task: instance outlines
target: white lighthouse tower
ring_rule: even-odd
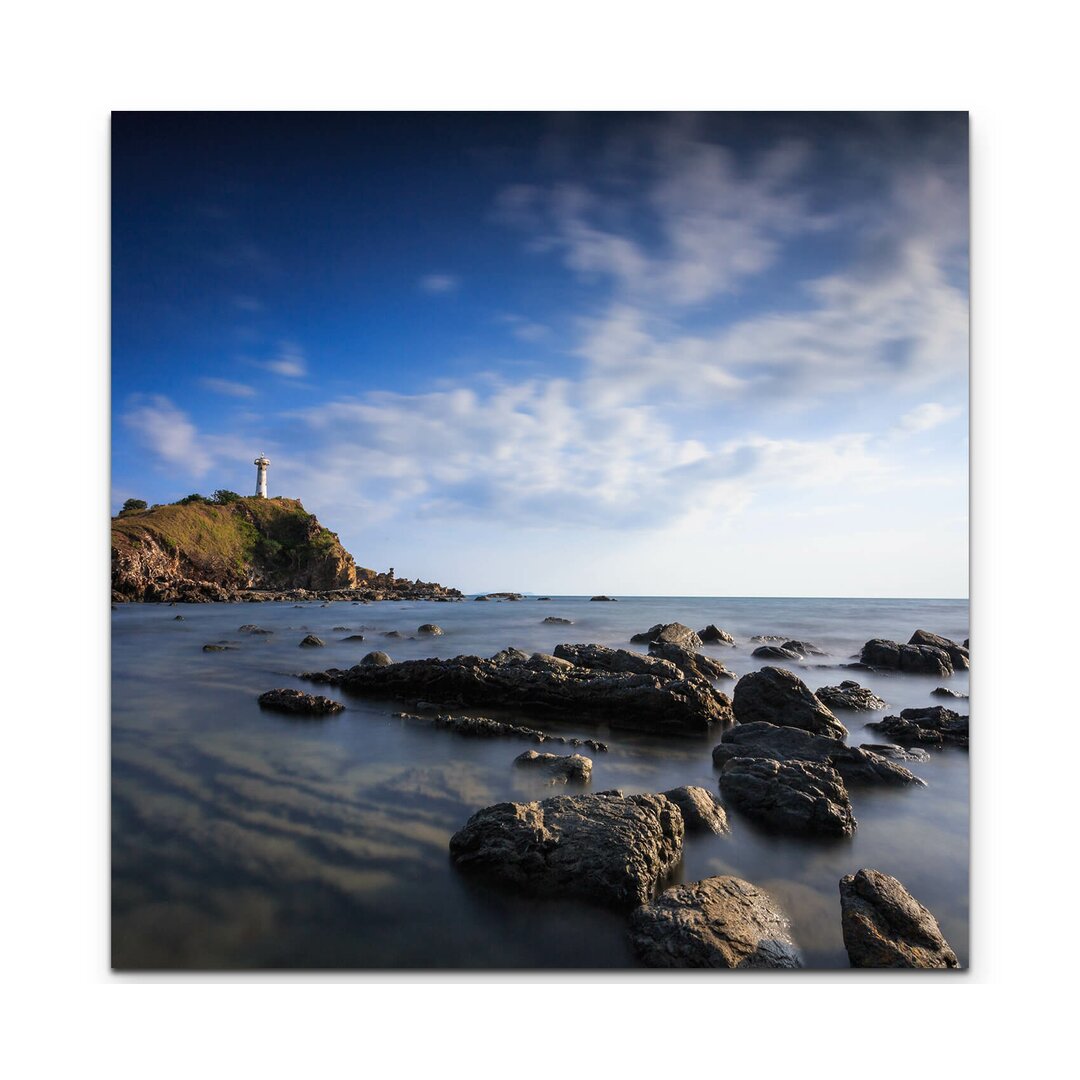
[[[264,454],[261,454],[254,462],[257,468],[257,485],[255,494],[259,497],[267,498],[267,470],[271,462]]]

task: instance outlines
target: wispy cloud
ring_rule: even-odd
[[[307,362],[300,348],[292,343],[282,343],[277,355],[271,359],[263,361],[255,361],[258,365],[269,371],[284,378],[297,379],[305,377],[308,373]]]
[[[136,395],[123,418],[123,424],[133,432],[140,443],[164,462],[174,466],[181,466],[193,476],[201,477],[211,468],[212,459],[199,438],[197,429],[190,419],[164,395]]]
[[[453,275],[442,273],[431,273],[419,278],[418,286],[421,291],[430,294],[444,294],[456,291],[460,285],[460,279]]]
[[[240,398],[249,398],[255,396],[257,392],[254,387],[247,384],[225,379],[210,377],[204,377],[199,380],[200,385],[213,392],[222,395]]]
[[[960,415],[963,410],[961,406],[947,406],[934,402],[929,402],[920,405],[903,415],[892,431],[897,435],[910,435],[924,432],[939,426]]]

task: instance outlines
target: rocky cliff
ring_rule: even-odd
[[[337,536],[306,511],[298,499],[239,497],[224,503],[202,499],[123,513],[112,521],[112,588],[114,601],[206,601],[266,598],[267,593],[360,591],[372,599],[401,591],[414,592],[413,582],[400,582],[357,565]],[[435,595],[461,595],[432,584],[423,588]]]

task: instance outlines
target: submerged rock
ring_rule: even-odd
[[[389,667],[393,662],[387,653],[377,650],[365,655],[360,662],[361,666],[368,667]]]
[[[436,624],[432,623],[429,623],[418,626],[417,633],[434,636],[442,635],[444,632],[442,628]]]
[[[741,725],[760,721],[781,726],[797,727],[815,733],[841,739],[847,736],[846,728],[797,676],[785,669],[774,667],[766,667],[743,676],[736,684],[732,704],[735,717]]]
[[[876,870],[864,868],[840,880],[843,939],[852,967],[940,969],[960,967],[956,955],[943,936],[934,916],[909,893],[897,879]]]
[[[274,632],[271,630],[265,629],[253,624],[246,624],[238,627],[238,632],[246,633],[254,635],[269,635]]]
[[[592,760],[580,754],[558,755],[528,750],[514,758],[515,765],[541,768],[551,775],[553,783],[558,782],[566,783],[570,782],[585,783],[590,780],[593,764]]]
[[[207,643],[202,646],[202,651],[207,652],[215,652],[236,650],[237,646],[226,643]]]
[[[261,708],[299,715],[326,715],[340,713],[344,708],[343,704],[323,696],[309,694],[297,689],[282,688],[268,691],[259,696],[258,701]]]
[[[554,625],[573,625],[572,620],[565,618],[553,616],[548,616],[543,620],[543,624]]]
[[[450,854],[459,868],[484,872],[536,895],[575,896],[619,907],[631,907],[648,902],[662,878],[679,862],[685,829],[680,809],[661,794],[648,794],[625,797],[610,795],[561,796],[527,803],[503,802],[477,811],[450,840]]]
[[[860,663],[866,667],[892,669],[911,673],[950,676],[954,673],[954,667],[948,652],[935,646],[903,644],[883,639],[872,639],[864,644],[860,654]]]
[[[818,699],[831,709],[839,709],[855,711],[878,711],[888,707],[886,702],[871,691],[852,680],[844,680],[837,686],[827,686],[819,688],[815,693]]]
[[[325,643],[322,639],[313,634],[309,634],[300,641],[299,645],[303,647],[324,647]]]
[[[803,658],[801,654],[784,646],[768,645],[763,645],[753,650],[752,656],[764,659],[789,660],[799,660]]]
[[[736,644],[733,636],[728,632],[718,627],[714,624],[710,624],[697,632],[700,639],[703,643],[710,644],[721,644],[733,646]]]
[[[790,650],[804,656],[824,656],[828,654],[812,643],[805,642],[798,640],[790,640],[783,643],[783,648]]]
[[[702,644],[702,640],[693,630],[681,623],[670,623],[668,624],[655,624],[648,631],[631,636],[631,643],[651,644],[656,643],[675,645],[689,651],[697,650]]]
[[[595,752],[607,752],[607,744],[596,740],[564,737],[550,734],[534,728],[486,717],[463,715],[438,714],[434,718],[399,712],[399,718],[428,722],[437,728],[445,729],[461,735],[489,738],[494,737],[507,737],[526,738],[539,743],[551,742],[577,746],[585,746]],[[430,703],[418,702],[416,707],[425,707]]]
[[[875,744],[862,744],[861,748],[877,755],[891,760],[923,762],[931,760],[930,754],[924,749],[917,747],[904,748],[891,743]]]
[[[677,805],[682,813],[687,832],[710,832],[717,835],[725,835],[730,832],[726,812],[717,797],[701,786],[683,786],[663,792],[666,797]]]
[[[780,762],[798,761],[817,762],[834,768],[848,785],[890,784],[894,785],[923,784],[913,773],[866,746],[850,747],[839,740],[810,733],[798,728],[787,728],[760,722],[749,724],[737,724],[723,734],[721,743],[714,747],[712,754],[713,764],[721,768],[734,758],[765,758]]]
[[[946,743],[967,747],[969,739],[969,718],[942,706],[904,709],[899,716],[887,716],[883,720],[866,724],[871,728],[881,731],[894,741],[903,745],[912,744],[940,745]]]
[[[185,617],[182,615],[177,614],[179,615],[174,616],[174,621],[185,621]]]
[[[676,735],[705,735],[714,726],[733,722],[730,700],[704,680],[676,678],[661,668],[655,674],[611,671],[580,666],[564,660],[557,668],[537,656],[524,662],[516,655],[489,659],[472,656],[404,661],[381,667],[361,664],[346,670],[305,673],[304,678],[339,686],[353,693],[415,700],[419,698],[468,707],[507,707],[521,710],[571,713],[578,721],[605,721],[614,727]]]
[[[735,758],[725,765],[720,776],[720,788],[726,799],[740,811],[787,832],[850,837],[856,827],[847,790],[840,775],[827,765],[800,760],[785,762],[762,758]]]
[[[931,696],[946,697],[955,699],[968,700],[968,694],[942,687],[938,687],[931,691]]]
[[[629,934],[632,945],[643,962],[649,967],[750,969],[759,968],[801,968],[801,954],[790,936],[788,920],[768,895],[746,881],[731,876],[717,876],[667,889],[655,900],[639,908],[631,914]]]
[[[591,601],[598,602],[616,602],[615,598],[604,595],[600,595],[591,597]]]
[[[340,640],[347,642],[360,641],[365,641],[363,634],[353,634]]]
[[[955,670],[968,670],[970,665],[968,648],[944,637],[919,629],[910,638],[908,644],[915,646],[928,646],[940,649],[948,654]]]

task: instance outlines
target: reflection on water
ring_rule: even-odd
[[[542,798],[554,793],[543,775],[512,767],[513,758],[529,745],[516,740],[467,738],[395,715],[400,705],[342,697],[348,710],[326,720],[302,722],[258,709],[256,695],[275,686],[303,686],[299,670],[351,665],[372,648],[384,648],[394,659],[494,652],[508,645],[547,652],[564,640],[627,647],[629,637],[656,622],[678,620],[697,628],[714,621],[744,642],[751,634],[778,634],[814,642],[831,653],[822,663],[842,663],[871,636],[905,640],[919,627],[961,640],[968,636],[966,601],[629,599],[611,605],[558,597],[550,603],[373,604],[122,606],[113,615],[113,963],[118,968],[612,967],[635,964],[625,941],[625,916],[575,902],[523,897],[462,877],[448,862],[448,838],[476,809],[497,801]],[[897,876],[935,915],[962,963],[967,964],[968,764],[965,752],[947,749],[912,767],[928,788],[854,790],[857,833],[852,841],[816,842],[774,835],[729,808],[732,836],[689,836],[676,881],[730,872],[771,891],[792,918],[794,935],[811,967],[846,967],[840,929],[839,878],[865,865]],[[686,783],[718,790],[708,740],[672,740],[563,721],[543,725],[560,734],[602,738],[611,751],[594,754],[593,790],[659,791]],[[889,702],[891,710],[933,703],[934,679],[858,673],[857,678]],[[762,665],[742,648],[705,647],[739,674]],[[848,677],[842,670],[792,665],[813,689]],[[434,618],[447,633],[434,639],[383,638],[390,629],[407,635]],[[881,740],[857,716],[843,714],[852,743]],[[275,632],[265,637],[237,633],[239,625],[253,622]],[[204,642],[237,641],[235,651],[203,653]],[[309,631],[326,640],[326,649],[297,648]],[[547,614],[572,618],[574,626],[542,625]],[[948,685],[966,692],[968,673],[958,673]],[[363,643],[340,640],[362,631]]]

